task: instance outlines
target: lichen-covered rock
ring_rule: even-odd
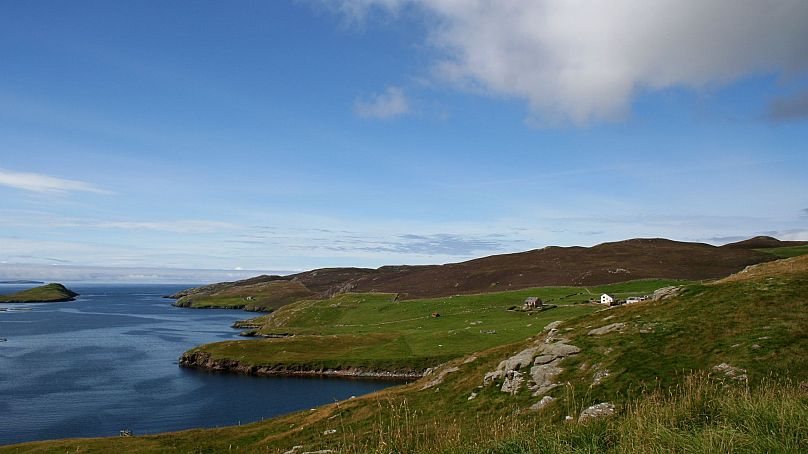
[[[435,386],[443,382],[445,376],[451,373],[455,372],[459,370],[459,368],[455,366],[451,366],[453,367],[448,367],[440,370],[437,374],[437,376],[422,386],[421,391]]]
[[[497,369],[506,372],[519,369],[529,365],[532,363],[534,357],[538,351],[539,347],[530,347],[505,360],[500,363]]]
[[[580,423],[581,422],[585,422],[586,420],[609,416],[615,413],[615,407],[613,404],[606,402],[603,403],[595,404],[582,411],[578,419]]]
[[[546,355],[552,355],[558,358],[561,358],[580,353],[581,349],[576,346],[567,344],[563,342],[557,342],[552,344],[545,344],[542,349],[542,353]]]
[[[652,301],[657,301],[669,298],[678,295],[681,291],[681,287],[673,286],[668,286],[655,290],[652,295],[651,298]]]
[[[505,379],[500,391],[511,394],[516,394],[520,389],[524,381],[523,374],[517,371],[510,371],[505,374]]]
[[[592,336],[601,335],[616,331],[620,331],[625,328],[626,324],[624,323],[614,323],[602,327],[593,329],[588,332],[588,335]]]
[[[538,411],[544,408],[555,400],[556,399],[550,396],[544,396],[540,401],[532,405],[529,409],[532,411]]]
[[[484,376],[483,385],[486,386],[504,377],[504,371],[498,370],[487,372]]]
[[[543,329],[545,331],[557,330],[558,328],[563,322],[563,321],[558,320],[560,321],[554,321],[545,326]]]
[[[559,385],[554,380],[564,371],[558,365],[563,358],[557,358],[549,363],[535,366],[532,367],[530,371],[531,381],[530,387],[534,396],[540,395]]]
[[[547,354],[543,355],[540,355],[534,358],[534,365],[539,365],[548,363],[555,359],[556,357],[555,355]]]

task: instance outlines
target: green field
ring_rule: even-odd
[[[235,289],[230,288],[210,293],[201,293],[184,296],[176,301],[174,305],[180,307],[207,309],[242,309],[248,311],[268,312],[295,301],[312,296],[314,294],[300,283],[289,281],[275,281],[271,282],[242,286]]]
[[[330,299],[300,301],[280,308],[274,313],[251,320],[253,324],[263,325],[257,332],[268,335],[291,334],[295,337],[222,342],[198,347],[191,352],[205,352],[215,359],[238,360],[241,364],[293,370],[347,369],[354,368],[403,372],[418,372],[451,359],[480,350],[521,340],[533,335],[550,321],[567,319],[603,309],[600,305],[588,304],[590,298],[598,299],[601,293],[611,293],[621,298],[649,293],[658,288],[684,282],[671,280],[640,280],[590,288],[568,287],[549,287],[485,294],[414,300],[396,301],[393,294],[342,294]],[[556,307],[538,312],[508,311],[513,306],[519,307],[527,296],[537,296]]]
[[[28,303],[51,302],[61,302],[73,300],[77,294],[68,289],[61,284],[56,283],[52,283],[7,295],[0,295],[0,303]]]
[[[808,254],[808,245],[801,246],[797,246],[785,247],[774,248],[756,249],[757,251],[767,253],[775,256],[779,258],[785,258],[794,257],[802,255]]]

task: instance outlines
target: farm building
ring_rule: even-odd
[[[526,310],[541,309],[543,305],[543,301],[537,297],[529,297],[524,300],[523,309]]]
[[[600,299],[600,303],[605,305],[609,305],[610,306],[615,304],[617,300],[614,296],[605,293],[601,295]]]
[[[626,299],[626,304],[629,304],[644,301],[648,298],[643,296],[641,297],[630,297]]]

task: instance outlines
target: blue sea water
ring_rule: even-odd
[[[183,351],[202,343],[238,338],[238,331],[229,327],[234,321],[251,317],[250,313],[232,310],[200,310],[176,308],[162,296],[190,286],[166,285],[85,285],[68,286],[81,294],[76,301],[63,303],[25,304],[0,304],[0,319],[0,362],[0,445],[28,441],[70,437],[115,436],[122,429],[132,430],[136,435],[201,427],[214,427],[247,423],[375,391],[397,383],[385,381],[286,377],[250,377],[183,369],[176,364]],[[0,294],[17,291],[27,286],[0,285]]]

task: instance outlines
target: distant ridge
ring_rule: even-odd
[[[266,285],[282,280],[298,282],[323,298],[345,292],[377,292],[398,293],[401,298],[417,298],[500,291],[542,286],[590,286],[649,278],[662,278],[698,280],[720,278],[741,270],[747,266],[776,259],[772,255],[756,251],[751,247],[714,246],[702,243],[682,242],[658,238],[642,238],[600,244],[592,247],[550,247],[517,253],[496,255],[453,264],[416,266],[385,266],[377,269],[359,268],[325,268],[284,276],[260,276],[243,281],[217,284],[183,291],[172,296],[176,298],[201,292],[209,296],[225,290],[232,295],[242,286]]]
[[[731,243],[721,246],[722,248],[743,249],[760,249],[782,247],[788,247],[808,245],[808,241],[783,241],[770,236],[758,236],[745,240]]]

